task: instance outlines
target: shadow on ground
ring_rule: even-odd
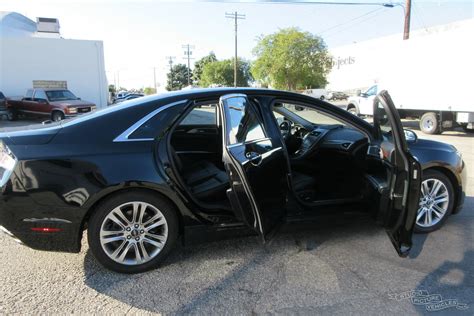
[[[350,244],[349,248],[364,250],[374,238],[389,242],[383,230],[377,227],[367,215],[352,214],[342,217],[325,219],[316,223],[294,224],[285,227],[270,243],[262,245],[256,237],[245,237],[202,244],[192,247],[180,247],[171,253],[167,260],[159,269],[138,275],[121,275],[106,270],[99,265],[88,250],[84,264],[87,285],[97,291],[137,308],[152,312],[186,314],[191,312],[198,313],[213,310],[212,304],[228,304],[226,308],[231,308],[237,303],[242,310],[234,312],[254,313],[256,306],[262,306],[259,302],[270,291],[278,290],[283,291],[277,284],[284,284],[294,293],[321,295],[334,292],[337,285],[346,281],[337,280],[340,276],[323,260],[319,259],[314,255],[325,251],[331,253],[331,247]],[[389,245],[388,256],[398,257],[394,249]],[[416,240],[419,247],[423,248],[425,237]],[[276,292],[274,295],[280,298],[286,296]],[[237,301],[228,302],[230,298]]]

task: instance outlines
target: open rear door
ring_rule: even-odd
[[[288,167],[281,143],[267,134],[258,111],[245,95],[239,94],[221,96],[219,103],[219,111],[220,121],[223,126],[223,161],[229,176],[231,186],[227,193],[233,209],[237,217],[261,235],[263,239],[283,221],[286,213],[286,201],[288,189],[287,179]]]
[[[388,171],[388,202],[384,208],[382,216],[383,223],[390,239],[400,256],[404,257],[408,255],[412,245],[412,236],[416,218],[421,188],[421,167],[419,163],[412,155],[408,149],[403,128],[397,109],[396,109],[388,92],[384,90],[380,92],[374,100],[374,123],[377,142],[380,150],[381,158]]]

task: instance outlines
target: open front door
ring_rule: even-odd
[[[374,123],[377,142],[383,162],[387,169],[388,179],[388,202],[385,206],[382,215],[383,222],[389,237],[400,256],[404,257],[408,255],[412,245],[412,236],[418,208],[421,186],[421,167],[419,163],[408,150],[404,132],[399,115],[388,92],[384,90],[380,92],[374,100]]]
[[[223,161],[229,176],[231,186],[227,193],[233,209],[237,217],[260,234],[263,239],[280,223],[284,220],[288,188],[287,181],[288,167],[281,143],[267,135],[258,111],[245,95],[239,94],[233,94],[221,97],[219,103],[219,111],[220,121],[223,126]]]

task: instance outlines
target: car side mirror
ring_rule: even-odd
[[[404,133],[405,135],[406,141],[412,143],[416,142],[418,138],[416,133],[413,131],[408,129],[404,129]]]
[[[357,90],[356,93],[357,96],[361,96],[361,90]]]

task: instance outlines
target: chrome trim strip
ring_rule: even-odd
[[[154,139],[153,138],[149,138],[129,139],[128,137],[146,122],[153,117],[162,111],[174,106],[182,104],[188,102],[187,98],[186,100],[177,101],[158,108],[151,112],[135,123],[122,133],[113,140],[113,142],[120,142],[143,141],[153,141]]]

